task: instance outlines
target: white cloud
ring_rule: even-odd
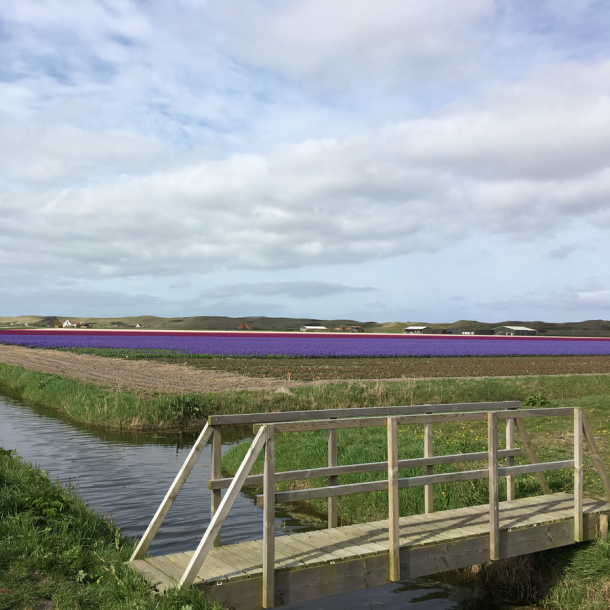
[[[0,8],[0,267],[10,268],[24,286],[40,273],[104,283],[116,278],[163,277],[158,291],[183,286],[185,276],[201,291],[194,276],[215,273],[219,305],[229,287],[251,285],[250,296],[273,294],[280,300],[296,295],[282,270],[308,270],[294,282],[322,282],[316,271],[332,265],[365,264],[420,253],[436,253],[472,243],[470,271],[484,275],[490,270],[474,244],[482,236],[539,244],[549,265],[563,265],[571,252],[552,238],[576,230],[569,243],[580,244],[583,227],[594,227],[600,234],[610,226],[610,48],[607,39],[608,12],[593,2],[564,3],[551,1],[519,6],[485,0],[427,2],[310,0],[215,3],[48,0],[8,0]],[[347,286],[330,278],[328,283],[346,290],[318,295],[351,301]],[[431,291],[442,280],[442,269],[426,269]],[[577,257],[593,256],[593,249],[579,248]],[[350,279],[345,284],[376,283]]]
[[[317,281],[293,281],[291,282],[275,282],[243,283],[220,286],[204,291],[200,297],[204,299],[222,299],[235,296],[250,295],[262,296],[281,295],[299,299],[306,298],[315,298],[344,293],[365,293],[377,290],[371,287],[354,287],[341,284]]]
[[[123,146],[117,162],[124,168],[134,165],[129,175],[106,178],[79,188],[5,190],[0,204],[5,220],[1,228],[0,260],[28,269],[33,265],[51,270],[68,265],[79,275],[128,276],[149,274],[168,275],[216,269],[280,269],[355,262],[421,251],[437,251],[480,231],[531,239],[550,234],[579,217],[597,225],[607,222],[607,202],[610,196],[610,104],[605,91],[596,91],[592,83],[610,81],[610,62],[580,71],[568,64],[558,82],[549,77],[542,83],[537,72],[518,86],[499,87],[482,103],[449,107],[440,115],[392,124],[345,138],[310,139],[298,144],[280,144],[267,154],[234,154],[224,160],[189,162],[146,173],[138,166],[140,149],[158,159],[159,149],[133,137]],[[93,165],[99,168],[112,161],[112,134],[78,158],[68,142],[57,143],[58,160],[66,159],[66,167]],[[33,147],[28,139],[23,149],[13,145],[13,155],[17,160]],[[51,157],[52,145],[44,138],[40,146]],[[514,107],[519,97],[526,99],[517,113]],[[579,89],[579,95],[563,95],[568,89]],[[560,74],[558,66],[550,66],[548,72]]]

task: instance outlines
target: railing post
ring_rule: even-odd
[[[212,441],[211,470],[211,479],[218,479],[222,477],[221,468],[221,448],[222,444],[221,431],[221,426],[213,426]],[[211,501],[210,508],[211,518],[213,517],[221,503],[221,489],[211,491]],[[221,532],[219,531],[214,543],[215,547],[221,547]]]
[[[390,580],[396,582],[400,580],[400,549],[399,516],[398,475],[397,418],[387,417],[388,469],[388,487],[389,509],[389,562]]]
[[[337,430],[333,429],[328,431],[328,466],[330,467],[337,466]],[[328,528],[336,528],[338,523],[337,505],[338,497],[328,497]],[[338,476],[328,476],[328,486],[336,486],[338,482]]]
[[[583,516],[583,412],[581,408],[575,408],[574,411],[574,538],[575,542],[580,542],[584,540]]]
[[[593,432],[585,414],[584,410],[582,415],[584,436],[589,448],[593,464],[599,476],[606,495],[607,500],[610,501],[610,481],[600,454],[600,452],[594,437]]]
[[[264,458],[264,477],[263,484],[264,504],[263,513],[264,517],[263,532],[263,587],[262,602],[265,609],[274,607],[274,593],[275,589],[274,582],[275,544],[275,468],[274,445],[274,425],[267,425]]]
[[[424,458],[433,457],[433,425],[427,422],[424,426]],[[424,491],[425,509],[425,513],[430,513],[434,512],[433,491],[433,485],[426,485]],[[433,475],[433,466],[425,466],[425,475]]]
[[[500,559],[499,520],[499,499],[498,476],[498,454],[497,415],[493,412],[488,412],[488,458],[489,480],[489,505],[490,527],[490,560],[496,560]]]
[[[506,419],[506,449],[514,449],[515,445],[514,423],[514,419]],[[513,501],[515,498],[515,479],[514,475],[509,475],[506,477],[507,495],[507,501]],[[514,456],[506,457],[506,465],[509,467],[514,466],[515,461]]]

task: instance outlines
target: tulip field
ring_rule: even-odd
[[[102,355],[131,355],[142,357],[239,357],[254,358],[277,357],[302,358],[352,358],[445,357],[536,356],[610,356],[610,338],[559,338],[486,336],[364,335],[313,335],[281,333],[217,333],[195,332],[190,333],[105,331],[30,331],[0,330],[0,343],[39,348],[69,350]]]

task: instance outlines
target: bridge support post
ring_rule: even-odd
[[[397,424],[397,418],[388,417],[387,422],[388,462],[388,488],[389,510],[389,561],[390,581],[395,582],[400,581],[400,545],[399,522],[398,469]]]
[[[433,457],[433,425],[427,422],[424,426],[424,458]],[[434,486],[432,485],[426,485],[424,493],[425,507],[425,513],[430,513],[434,512],[433,490]],[[425,475],[433,475],[433,466],[425,466]]]
[[[217,479],[221,478],[221,448],[222,444],[221,433],[221,426],[212,426],[212,441],[211,470],[211,479]],[[213,518],[221,502],[221,489],[211,491],[210,517]],[[221,547],[221,532],[220,529],[214,543],[215,547]]]
[[[515,446],[514,421],[513,419],[506,419],[506,449],[513,449]],[[507,495],[507,501],[513,501],[515,498],[515,479],[514,475],[509,475],[506,477]],[[514,456],[506,457],[506,463],[507,467],[514,466]]]
[[[330,467],[337,466],[337,429],[332,429],[328,431],[328,466]],[[337,505],[338,497],[328,497],[328,528],[336,528],[338,524]],[[338,481],[338,476],[328,476],[328,486],[336,486]]]
[[[498,475],[498,434],[497,415],[493,412],[488,412],[488,458],[489,480],[489,506],[490,528],[490,560],[496,560],[500,559],[499,520],[499,498]]]
[[[263,534],[263,580],[262,604],[265,609],[274,608],[274,597],[275,587],[274,583],[275,543],[275,468],[274,445],[274,429],[273,425],[267,425],[264,458],[264,476],[263,483],[264,505],[263,511],[264,515]]]
[[[575,408],[574,411],[574,538],[575,542],[582,542],[584,538],[583,511],[583,412],[581,408]]]

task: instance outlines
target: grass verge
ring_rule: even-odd
[[[510,379],[493,378],[456,380],[452,379],[418,380],[408,379],[403,382],[350,382],[294,387],[289,394],[270,391],[242,391],[201,394],[140,394],[133,391],[102,387],[73,379],[0,363],[0,393],[50,406],[76,422],[117,429],[201,428],[207,415],[302,410],[330,409],[375,406],[514,400],[523,400],[531,394],[543,394],[551,399],[579,399],[591,396],[610,394],[610,375],[539,376]]]
[[[124,564],[133,552],[133,540],[124,537],[114,525],[88,508],[74,488],[51,482],[45,472],[11,455],[9,450],[0,449],[0,609],[53,608],[63,609],[198,610],[221,608],[210,603],[196,590],[170,590],[162,597],[153,595],[149,585],[138,576],[136,572]]]

